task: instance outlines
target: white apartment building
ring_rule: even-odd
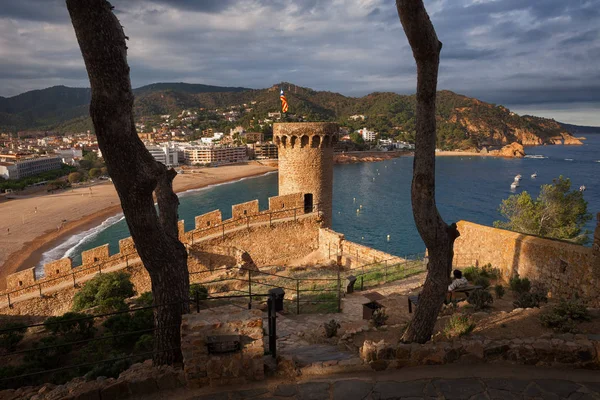
[[[184,149],[184,153],[185,163],[189,165],[204,165],[208,164],[215,165],[219,165],[240,162],[248,159],[247,150],[245,146],[232,147],[220,146],[190,146],[185,148]]]
[[[146,144],[146,147],[155,160],[167,166],[178,166],[179,164],[178,152],[176,148],[173,148],[165,145],[165,146],[150,145]]]
[[[374,131],[370,131],[366,128],[364,128],[357,131],[362,137],[365,142],[368,142],[376,140],[376,134]]]
[[[60,169],[61,167],[61,159],[58,157],[31,157],[29,158],[19,157],[13,154],[8,155],[4,154],[0,154],[0,176],[6,179],[20,179],[39,174],[45,172]]]
[[[61,158],[63,163],[71,165],[75,165],[75,159],[81,159],[83,156],[83,151],[84,150],[80,149],[70,148],[72,149],[57,149],[56,151],[57,155]]]

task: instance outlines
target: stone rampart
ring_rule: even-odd
[[[381,262],[387,260],[388,264],[406,261],[404,259],[369,247],[346,240],[344,235],[327,228],[321,228],[319,231],[319,252],[325,258],[335,260],[346,269],[352,269],[357,268],[366,264]]]
[[[561,241],[541,238],[510,231],[493,228],[464,221],[460,221],[457,226],[461,236],[456,240],[454,247],[455,256],[454,261],[455,265],[462,267],[473,265],[480,266],[490,263],[501,270],[502,276],[506,281],[517,274],[540,282],[547,287],[553,297],[571,297],[575,292],[596,304],[600,303],[597,289],[600,282],[600,271],[594,267],[595,259],[592,248]]]
[[[109,245],[107,244],[82,252],[82,266],[73,267],[69,258],[53,261],[44,265],[44,277],[36,279],[33,267],[7,276],[7,288],[5,293],[10,293],[14,297],[30,292],[56,285],[62,282],[83,279],[88,275],[92,275],[102,270],[120,265],[127,266],[129,260],[137,257],[134,241],[129,237],[119,241],[119,252],[111,255]],[[303,194],[292,194],[281,196],[276,196],[269,198],[269,210],[259,211],[258,199],[248,202],[232,206],[233,218],[223,221],[221,217],[221,211],[214,211],[195,217],[195,229],[185,232],[184,221],[178,221],[178,231],[180,239],[184,243],[193,244],[205,239],[218,236],[223,240],[224,234],[239,227],[246,227],[250,228],[252,224],[269,222],[269,228],[282,220],[290,218],[297,219],[306,214],[302,204]],[[254,249],[254,239],[242,240],[248,247],[242,247]],[[296,243],[291,246],[274,246],[280,251],[292,250]],[[235,237],[248,236],[253,236],[254,229],[244,234]],[[284,259],[292,257],[302,252],[292,251],[290,257],[280,257]],[[282,240],[276,236],[269,235],[270,240],[277,241]],[[316,247],[316,240],[310,239],[311,247]],[[284,237],[291,241],[292,235],[283,233]],[[263,243],[262,239],[257,238],[257,247]],[[262,260],[271,260],[274,258],[262,256]],[[316,227],[311,225],[315,229],[311,232],[316,236]],[[306,236],[302,236],[306,243]]]
[[[81,253],[82,261],[82,265],[95,264],[93,263],[102,262],[106,260],[110,257],[109,246],[110,245],[106,244],[89,250],[84,251]]]

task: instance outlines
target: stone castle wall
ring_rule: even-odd
[[[346,240],[343,234],[339,233],[327,228],[321,228],[319,231],[319,251],[321,256],[328,259],[335,260],[346,269],[352,269],[357,268],[366,264],[381,262],[387,262],[391,264],[405,261],[403,258],[359,244]]]
[[[337,138],[338,125],[333,123],[275,123],[274,128],[274,142],[278,145],[279,163],[279,195],[285,195],[294,193],[313,194],[313,205],[319,204],[319,209],[323,212],[324,227],[330,227],[332,219],[333,162],[333,147]]]
[[[232,206],[232,218],[223,221],[219,210],[195,217],[195,229],[185,232],[183,221],[179,222],[179,236],[183,242],[191,245],[200,241],[215,239],[214,243],[223,242],[223,234],[236,229],[247,228],[244,232],[238,232],[231,234],[235,239],[233,243],[243,243],[242,248],[256,249],[260,260],[274,260],[271,256],[260,249],[271,249],[273,255],[288,254],[287,259],[303,253],[302,247],[307,250],[316,248],[319,214],[315,213],[312,222],[299,222],[300,228],[295,229],[295,234],[285,233],[294,225],[293,220],[301,220],[306,213],[302,207],[303,195],[299,193],[269,198],[270,209],[259,212],[257,200]],[[29,292],[33,292],[65,282],[83,278],[87,275],[93,275],[105,269],[117,267],[125,268],[137,255],[132,238],[128,237],[119,241],[119,251],[111,256],[109,245],[107,244],[82,252],[82,266],[73,267],[71,259],[67,258],[53,261],[44,265],[44,277],[36,280],[34,267],[7,276],[7,288],[3,294],[10,293],[13,298]],[[264,233],[262,228],[251,225],[261,222],[273,227],[271,234]],[[288,219],[292,220],[292,224],[283,228],[276,225]],[[300,242],[294,242],[294,236],[299,235]],[[285,238],[288,243],[283,243],[282,238]],[[309,230],[303,233],[304,228]]]
[[[473,265],[481,266],[490,263],[501,270],[502,275],[505,281],[516,275],[540,282],[548,288],[552,297],[569,297],[576,293],[596,304],[600,304],[598,289],[600,282],[600,268],[598,268],[598,247],[600,239],[597,235],[593,248],[556,240],[546,239],[480,225],[465,221],[460,221],[457,226],[461,236],[456,240],[454,247],[455,256],[454,261],[455,265],[462,267]]]

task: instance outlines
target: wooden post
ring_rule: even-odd
[[[338,264],[337,273],[337,292],[338,312],[341,312],[341,284],[340,267]]]
[[[299,283],[299,279],[296,279],[296,292],[297,296],[296,299],[297,315],[301,314],[300,313],[300,294]]]
[[[251,278],[252,270],[249,270],[248,268],[248,286],[249,300],[248,309],[252,309],[252,283]]]

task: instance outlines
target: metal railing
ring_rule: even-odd
[[[412,255],[404,256],[401,261],[397,261],[401,257],[396,257],[367,264],[362,265],[356,268],[350,269],[351,274],[357,281],[361,291],[366,287],[365,282],[372,281],[376,282],[371,286],[407,278],[413,275],[426,271],[426,261],[423,253],[417,253]]]
[[[6,351],[0,355],[0,360],[8,358],[1,369],[0,389],[36,384],[41,384],[51,381],[63,382],[73,377],[83,375],[90,371],[96,366],[127,360],[134,361],[142,361],[160,353],[176,351],[180,351],[180,347],[149,351],[135,352],[117,357],[111,357],[99,360],[90,360],[82,363],[78,362],[68,365],[55,365],[62,354],[70,353],[73,348],[83,350],[88,343],[126,338],[130,336],[138,337],[144,334],[149,334],[161,329],[170,329],[175,326],[156,327],[153,318],[152,327],[114,334],[94,337],[95,328],[92,322],[90,337],[79,338],[75,340],[66,341],[58,340],[56,344],[37,346],[16,351]],[[4,339],[14,332],[23,333],[31,328],[36,328],[37,334],[42,327],[47,329],[54,325],[68,326],[79,322],[98,320],[126,314],[133,314],[147,310],[154,310],[158,308],[179,306],[183,303],[179,301],[165,304],[138,307],[127,310],[91,315],[84,317],[58,321],[49,321],[8,328],[0,328],[0,338],[4,344]],[[267,299],[268,308],[267,312],[268,326],[267,332],[269,353],[275,358],[277,353],[276,318],[274,294],[253,294],[254,297],[263,297]],[[26,363],[27,355],[32,354],[36,355],[47,354],[54,350],[58,356],[53,357],[53,364],[47,368],[43,364],[37,365],[30,364],[28,369],[26,364],[11,367],[15,374],[11,374],[10,360],[20,360],[23,356]],[[251,297],[247,295],[224,296],[201,298],[197,291],[189,300],[183,300],[195,306],[196,312],[200,312],[212,300],[231,300],[235,298]],[[69,375],[64,374],[54,375],[68,370],[76,370],[75,374]],[[69,349],[63,353],[58,349]],[[66,357],[68,362],[73,357]]]
[[[283,289],[287,295],[283,303],[287,305],[287,311],[298,315],[302,313],[303,307],[310,310],[310,305],[328,304],[335,307],[335,312],[340,312],[342,292],[341,279],[341,268],[336,268],[336,278],[300,278],[241,268],[239,270],[247,273],[247,277],[227,277],[206,281],[196,281],[192,277],[198,274],[214,273],[219,271],[232,270],[228,266],[205,271],[190,272],[190,282],[199,283],[209,288],[213,288],[221,283],[234,282],[240,283],[236,289],[231,288],[214,292],[212,294],[235,293],[243,293],[243,296],[249,296],[248,307],[252,308],[254,293],[258,290],[267,290],[277,288]],[[328,311],[334,308],[328,306]],[[327,299],[321,297],[332,297]]]

